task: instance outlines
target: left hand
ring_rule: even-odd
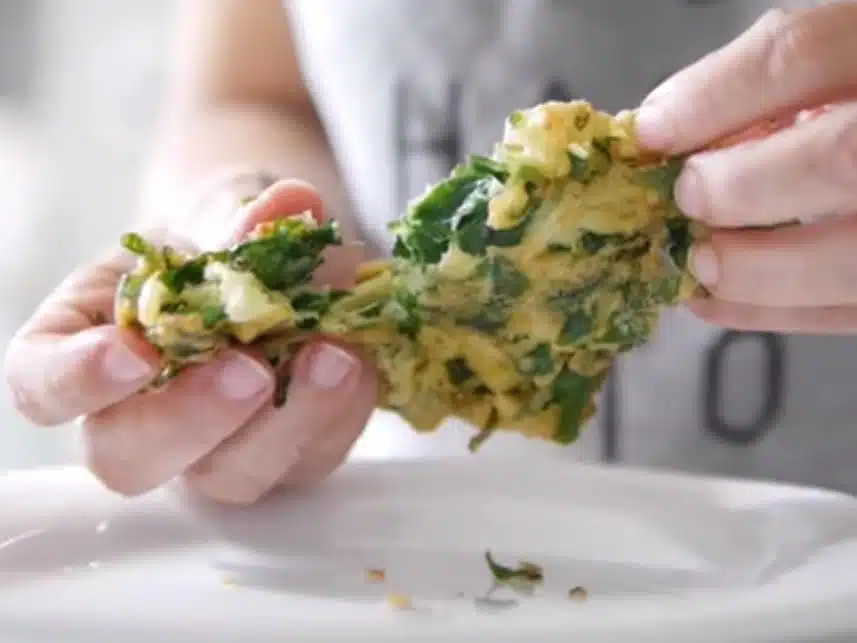
[[[674,75],[652,92],[640,108],[638,128],[643,145],[672,154],[685,154],[711,147],[711,142],[773,118],[778,124],[772,134],[734,145],[691,154],[676,186],[677,205],[686,213],[716,228],[710,240],[692,250],[692,268],[713,296],[691,303],[690,308],[704,320],[738,329],[812,333],[857,333],[857,72],[857,1],[844,1],[796,11],[770,11],[735,40]],[[739,230],[744,227],[769,226],[800,219],[803,224],[766,229]],[[816,118],[797,118],[805,110],[814,110]]]

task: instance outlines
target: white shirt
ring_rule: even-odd
[[[366,235],[383,247],[391,247],[386,222],[403,214],[406,202],[440,179],[469,153],[490,153],[509,111],[551,98],[583,98],[610,112],[635,105],[663,78],[734,37],[762,13],[765,2],[654,0],[631,2],[605,0],[285,0],[292,12],[303,69],[340,163]],[[508,450],[587,460],[615,459],[623,463],[787,480],[857,490],[857,338],[786,338],[770,335],[733,336],[677,310],[665,313],[657,339],[621,360],[617,403],[593,421],[578,444],[562,448],[513,439],[488,441],[485,452]],[[412,437],[407,433],[379,436],[446,452],[464,450],[467,438],[458,427],[437,438]],[[724,340],[730,348],[717,352]],[[718,385],[709,372],[719,373]]]

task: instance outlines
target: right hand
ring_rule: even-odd
[[[78,268],[44,301],[9,343],[4,370],[18,410],[36,425],[55,426],[80,417],[89,468],[109,489],[127,496],[146,492],[179,476],[194,491],[220,502],[249,504],[281,485],[312,482],[327,476],[344,460],[376,404],[376,379],[372,367],[347,348],[319,340],[304,346],[293,362],[287,402],[281,409],[271,404],[275,383],[274,371],[250,349],[229,349],[211,362],[188,368],[159,393],[137,393],[158,372],[156,351],[141,338],[113,324],[113,296],[120,276],[133,262],[116,247],[107,259]],[[322,201],[311,186],[286,180],[268,188],[252,203],[225,217],[209,211],[195,211],[190,225],[171,223],[160,241],[177,245],[189,243],[198,247],[229,246],[260,222],[307,210],[322,217]],[[333,249],[316,276],[340,287],[352,284],[359,258],[348,246]]]

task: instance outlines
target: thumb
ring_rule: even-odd
[[[314,187],[307,183],[296,180],[281,180],[268,187],[252,200],[237,209],[227,223],[219,217],[208,217],[204,211],[198,214],[198,227],[191,236],[190,241],[199,248],[205,250],[218,250],[229,247],[241,241],[259,224],[303,213],[309,211],[318,222],[324,220],[324,213],[322,199]]]
[[[17,410],[32,422],[47,426],[56,425],[105,408],[133,394],[157,373],[159,359],[155,351],[141,337],[103,321],[109,319],[118,276],[126,268],[120,255],[112,253],[107,260],[76,270],[51,293],[9,343],[4,360],[5,377]]]
[[[142,340],[111,324],[93,327],[70,335],[44,333],[16,337],[9,345],[5,360],[5,373],[16,409],[32,422],[44,426],[54,426],[71,420],[79,416],[94,413],[114,404],[133,394],[157,373],[158,356]]]

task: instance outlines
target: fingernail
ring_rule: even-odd
[[[128,383],[143,380],[154,375],[155,368],[122,343],[112,343],[107,346],[102,358],[102,367],[109,378],[120,383]]]
[[[341,385],[348,375],[359,366],[359,362],[343,349],[331,344],[320,344],[311,357],[309,368],[309,377],[312,384],[319,389],[332,390]]]
[[[717,282],[719,275],[719,268],[716,255],[712,247],[708,244],[701,244],[692,248],[690,255],[690,264],[692,272],[701,283],[706,286],[712,286]]]
[[[686,165],[682,171],[675,185],[674,193],[677,206],[687,217],[702,219],[704,216],[704,204],[705,198],[703,193],[704,189],[703,182],[698,170],[690,165]]]
[[[654,104],[648,104],[644,103],[638,110],[636,115],[635,124],[638,139],[645,147],[655,150],[666,151],[672,146],[675,135],[673,124],[663,109]]]
[[[218,387],[223,396],[234,401],[243,401],[255,397],[273,385],[273,376],[263,365],[250,357],[240,353],[236,353],[223,364],[218,375]]]

